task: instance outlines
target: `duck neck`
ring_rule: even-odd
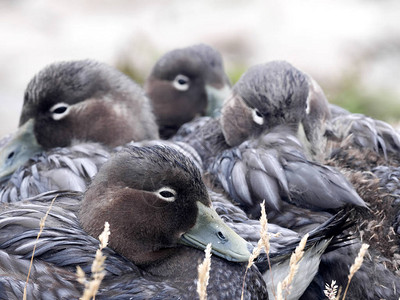
[[[136,265],[140,266],[143,269],[147,269],[149,266],[161,264],[175,255],[177,251],[176,248],[163,248],[165,249],[161,249],[154,251],[145,251],[141,252],[137,251],[134,256],[135,257],[127,257],[131,260],[134,261]]]
[[[158,260],[151,263],[147,264],[140,265],[140,268],[144,270],[154,276],[160,277],[164,277],[168,278],[173,276],[175,278],[184,277],[185,279],[193,277],[193,278],[197,278],[197,262],[201,262],[204,257],[204,253],[195,249],[184,246],[169,249],[171,255],[163,259]]]

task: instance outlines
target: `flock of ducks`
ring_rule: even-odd
[[[21,299],[34,245],[36,249],[27,290],[28,299],[58,299],[79,298],[84,288],[77,280],[76,267],[80,266],[89,275],[104,224],[109,221],[111,233],[108,247],[104,249],[106,274],[96,295],[97,299],[196,299],[197,266],[203,260],[206,244],[212,243],[210,279],[207,289],[208,299],[239,299],[243,293],[244,299],[275,299],[277,285],[288,273],[289,257],[304,234],[309,233],[306,251],[286,299],[327,299],[324,293],[325,285],[335,280],[339,286],[345,287],[349,270],[363,241],[370,244],[370,251],[359,271],[354,275],[347,295],[347,299],[398,299],[400,295],[399,258],[400,212],[399,165],[400,135],[387,123],[349,112],[329,103],[316,81],[287,62],[277,61],[255,66],[246,71],[232,88],[225,72],[221,55],[214,48],[201,44],[171,51],[157,61],[143,88],[115,69],[102,63],[89,60],[54,63],[40,71],[27,85],[18,131],[0,141],[0,299]],[[247,262],[260,237],[260,204],[263,200],[268,214],[271,267],[263,252],[245,276]],[[36,243],[41,218],[45,215],[53,199],[53,204],[40,237]]]

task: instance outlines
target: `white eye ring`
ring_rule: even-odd
[[[169,202],[174,202],[176,199],[177,192],[173,189],[168,187],[163,187],[158,190],[154,192],[157,197],[162,200]]]
[[[172,84],[177,90],[181,91],[185,91],[189,89],[190,84],[190,80],[187,76],[180,74],[178,74],[175,78]]]
[[[66,103],[61,102],[54,105],[50,108],[51,117],[55,120],[60,120],[62,119],[69,114],[70,109],[70,105]]]
[[[255,108],[252,110],[252,114],[253,120],[254,122],[259,125],[263,125],[264,121],[264,119],[261,113]]]

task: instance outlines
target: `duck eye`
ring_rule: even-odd
[[[59,120],[67,116],[70,110],[70,106],[68,104],[64,103],[58,103],[56,104],[50,108],[51,117],[55,120]]]
[[[61,114],[65,112],[67,109],[67,107],[59,107],[52,112],[56,114]]]
[[[159,198],[163,200],[169,202],[171,202],[175,201],[175,197],[177,193],[176,192],[174,189],[168,187],[164,187],[155,192],[155,193],[158,197]]]
[[[173,86],[178,90],[181,91],[185,91],[189,89],[190,84],[190,80],[187,76],[180,74],[176,76],[173,82]]]
[[[167,198],[175,197],[174,196],[174,194],[169,191],[163,191],[159,193],[162,197]]]
[[[252,115],[253,119],[254,122],[259,125],[263,125],[264,121],[264,117],[263,116],[258,110],[259,109],[254,108],[252,111]]]

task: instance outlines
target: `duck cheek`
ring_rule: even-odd
[[[66,147],[70,145],[74,136],[73,130],[66,130],[66,128],[70,128],[73,124],[70,118],[66,118],[58,121],[50,120],[44,117],[39,117],[35,122],[34,127],[35,135],[39,144],[42,145],[44,149],[48,149],[56,147]]]
[[[236,146],[240,144],[248,138],[252,133],[253,122],[252,120],[251,109],[244,104],[243,100],[233,97],[226,101],[222,109],[221,123],[223,134],[228,145],[232,146]]]

